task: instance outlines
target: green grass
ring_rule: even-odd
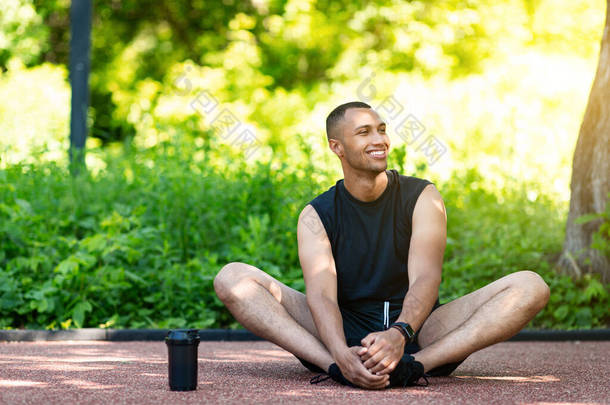
[[[297,255],[296,222],[302,206],[336,182],[333,177],[316,184],[310,173],[320,170],[310,161],[247,164],[237,155],[228,151],[223,159],[210,157],[209,146],[198,147],[187,141],[180,143],[166,142],[152,149],[121,152],[97,151],[108,166],[96,175],[70,176],[65,168],[51,162],[12,166],[0,171],[0,328],[37,328],[112,327],[116,328],[239,327],[213,293],[212,279],[222,266],[231,261],[249,262],[294,288],[305,290]],[[448,239],[440,301],[456,298],[515,270],[530,269],[540,273],[552,290],[551,301],[529,326],[540,328],[587,328],[608,326],[609,287],[589,275],[577,281],[556,274],[552,265],[561,248],[566,210],[541,194],[531,202],[526,192],[536,185],[513,183],[500,190],[485,189],[484,175],[474,170],[454,174],[448,183],[437,183],[448,209]],[[420,173],[404,173],[426,177],[426,169],[420,166]]]

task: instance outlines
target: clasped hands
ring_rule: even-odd
[[[375,389],[382,389],[389,385],[389,375],[396,367],[404,353],[405,339],[399,331],[393,328],[384,331],[371,333],[364,338],[361,342],[362,346],[354,346],[349,348],[340,359],[337,359],[337,363],[344,376],[353,383],[364,388]]]

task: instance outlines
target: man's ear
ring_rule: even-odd
[[[343,157],[344,153],[343,146],[340,141],[339,141],[335,139],[329,139],[329,147],[339,158]]]

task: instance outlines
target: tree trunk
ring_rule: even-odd
[[[610,190],[610,0],[607,0],[607,10],[606,21],[602,39],[599,62],[581,127],[573,159],[573,170],[571,180],[571,198],[563,251],[558,263],[561,270],[577,277],[586,272],[599,273],[604,281],[610,281],[610,260],[599,251],[590,248],[593,233],[598,229],[602,219],[583,224],[575,224],[575,219],[584,214],[600,213],[605,210]]]

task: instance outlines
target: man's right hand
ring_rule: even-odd
[[[345,349],[336,356],[335,360],[344,377],[357,386],[368,389],[383,389],[389,385],[389,375],[374,375],[368,370],[364,366],[360,358],[359,353],[363,347],[358,346],[354,346]]]

